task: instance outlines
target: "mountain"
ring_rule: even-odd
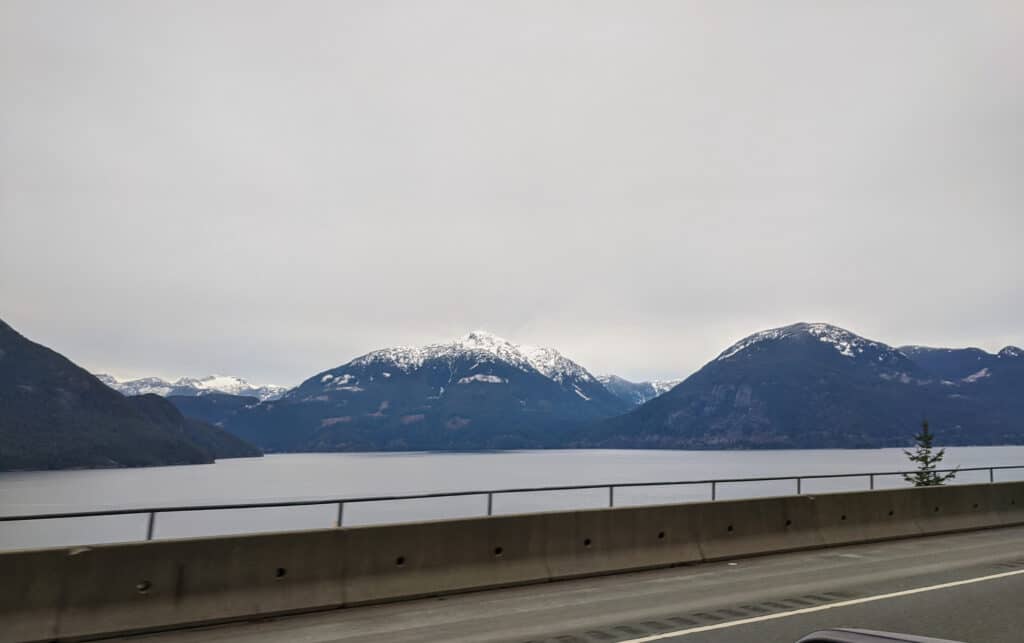
[[[625,412],[630,406],[610,392],[584,368],[553,349],[517,345],[487,332],[477,331],[451,342],[418,347],[396,347],[371,352],[340,366],[314,375],[278,400],[239,410],[225,421],[224,428],[266,449],[330,451],[357,450],[442,450],[541,447],[560,443],[561,435],[575,425]]]
[[[997,353],[992,354],[978,348],[967,348],[957,349],[916,346],[905,346],[898,349],[932,375],[947,382],[975,381],[990,377],[994,372],[1020,365],[1024,351],[1017,347],[1007,346]]]
[[[45,469],[209,463],[216,457],[259,455],[257,451],[237,439],[203,423],[186,421],[172,405],[159,398],[155,401],[127,398],[102,383],[96,378],[61,355],[22,336],[0,320],[0,470]]]
[[[214,425],[221,425],[241,410],[258,405],[260,401],[257,397],[232,395],[223,393],[213,392],[201,395],[181,396],[172,395],[165,399],[171,403],[184,415],[190,418],[196,418]]]
[[[186,416],[169,400],[154,394],[146,394],[127,398],[137,411],[155,424],[162,427],[165,432],[175,435],[199,447],[215,459],[242,457],[260,457],[262,452],[239,438],[201,419]],[[212,395],[186,399],[205,399]]]
[[[570,443],[576,446],[667,448],[801,448],[902,446],[906,444],[925,416],[945,444],[1003,444],[1024,442],[1024,426],[1020,422],[1024,408],[1024,359],[1020,350],[1010,346],[996,355],[929,349],[904,351],[829,324],[801,323],[760,332],[739,341],[673,389],[626,414],[577,431]]]
[[[278,399],[287,391],[286,387],[271,385],[254,385],[241,378],[232,376],[212,375],[199,378],[182,377],[172,382],[156,377],[150,377],[131,380],[120,380],[108,374],[97,374],[96,377],[105,384],[125,395],[157,394],[164,397],[173,396],[197,396],[220,393],[246,397],[255,397],[262,401]]]
[[[597,379],[612,393],[632,406],[638,406],[669,390],[680,383],[683,379],[667,380],[657,380],[637,382],[633,382],[614,375],[598,375]]]
[[[988,415],[997,416],[999,425],[1008,429],[1024,430],[1024,350],[1014,346],[1008,346],[994,354],[975,348],[952,349],[910,346],[899,349],[933,377],[952,399],[976,403],[984,407]]]

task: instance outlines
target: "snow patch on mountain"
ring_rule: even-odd
[[[962,381],[969,383],[973,383],[990,376],[991,374],[987,367],[982,369],[963,378],[962,377]]]
[[[523,345],[518,347],[526,359],[534,368],[549,378],[560,383],[566,380],[593,382],[597,379],[580,365],[565,357],[556,350],[548,348]]]
[[[503,384],[507,383],[507,380],[498,376],[482,374],[476,374],[471,376],[458,379],[458,384],[469,384],[473,382],[477,382],[493,384]]]
[[[652,380],[649,382],[653,388],[656,395],[660,395],[670,390],[682,382],[682,378],[677,379],[665,380]]]

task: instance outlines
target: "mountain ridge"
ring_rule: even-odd
[[[683,381],[683,378],[668,380],[649,380],[634,382],[613,374],[598,375],[597,379],[611,392],[634,406],[638,406],[666,392]]]
[[[988,444],[1024,442],[1024,432],[1013,423],[1024,409],[1024,403],[1016,401],[1024,384],[1024,359],[1018,359],[1012,347],[1003,354],[1000,370],[998,376],[977,371],[957,381],[942,380],[932,365],[918,363],[901,350],[831,324],[802,322],[754,333],[733,344],[672,390],[619,417],[604,420],[577,433],[571,445],[588,447],[711,448],[822,448],[904,446],[924,416],[948,444]]]
[[[123,380],[106,373],[94,374],[101,382],[125,395],[157,394],[163,397],[178,396],[199,396],[217,393],[257,398],[261,401],[277,399],[287,392],[287,387],[272,385],[255,385],[242,378],[215,374],[202,377],[182,377],[172,381],[156,377],[149,377]]]
[[[219,457],[260,455],[259,451],[232,436],[201,422],[184,418],[173,405],[161,398],[151,399],[128,398],[104,385],[98,379],[57,352],[31,341],[0,319],[0,470],[20,470],[208,463]]]

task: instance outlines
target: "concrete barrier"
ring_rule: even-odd
[[[110,631],[137,631],[160,624],[218,621],[252,615],[336,607],[344,603],[342,564],[345,534],[337,529],[296,533],[293,538],[276,535],[258,535],[239,538],[175,540],[78,549],[64,559],[60,576],[52,579],[60,583],[62,596],[57,631],[62,636]]]
[[[158,629],[425,596],[786,551],[1024,523],[1024,482],[1016,482],[698,503],[505,516],[435,522],[0,553],[0,641],[51,640]]]
[[[64,550],[43,550],[0,554],[0,629],[0,642],[52,639],[57,637],[64,579],[64,563],[71,552]]]
[[[695,505],[663,505],[547,514],[545,518],[545,559],[552,579],[597,575],[615,572],[667,566],[702,560],[697,533],[698,512]]]
[[[364,527],[340,530],[347,538],[343,572],[345,604],[357,604],[385,600],[397,597],[412,597],[459,591],[471,588],[488,588],[549,580],[550,576],[545,559],[545,515],[523,515],[372,527]]]
[[[718,502],[695,505],[699,518],[699,542],[704,560],[714,560],[759,554],[819,547],[824,545],[817,525],[813,499],[808,496],[795,496]]]
[[[931,533],[982,528],[1002,523],[992,501],[991,488],[983,485],[979,487],[973,485],[969,487],[961,486],[937,487],[922,489],[919,525],[924,533]]]
[[[990,493],[993,506],[1001,522],[1007,525],[1020,524],[1024,523],[1024,485],[1008,483],[993,484]]]
[[[870,493],[838,493],[813,496],[816,513],[816,522],[824,543],[829,546],[915,536],[924,533],[919,524],[921,509],[920,490],[908,490],[899,489],[878,491]]]

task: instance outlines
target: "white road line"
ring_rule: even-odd
[[[794,610],[716,624],[685,629],[622,641],[621,643],[647,643],[699,633],[794,616],[905,596],[994,580],[1024,574],[1024,570],[1016,570],[1007,572],[889,593],[854,599]]]

